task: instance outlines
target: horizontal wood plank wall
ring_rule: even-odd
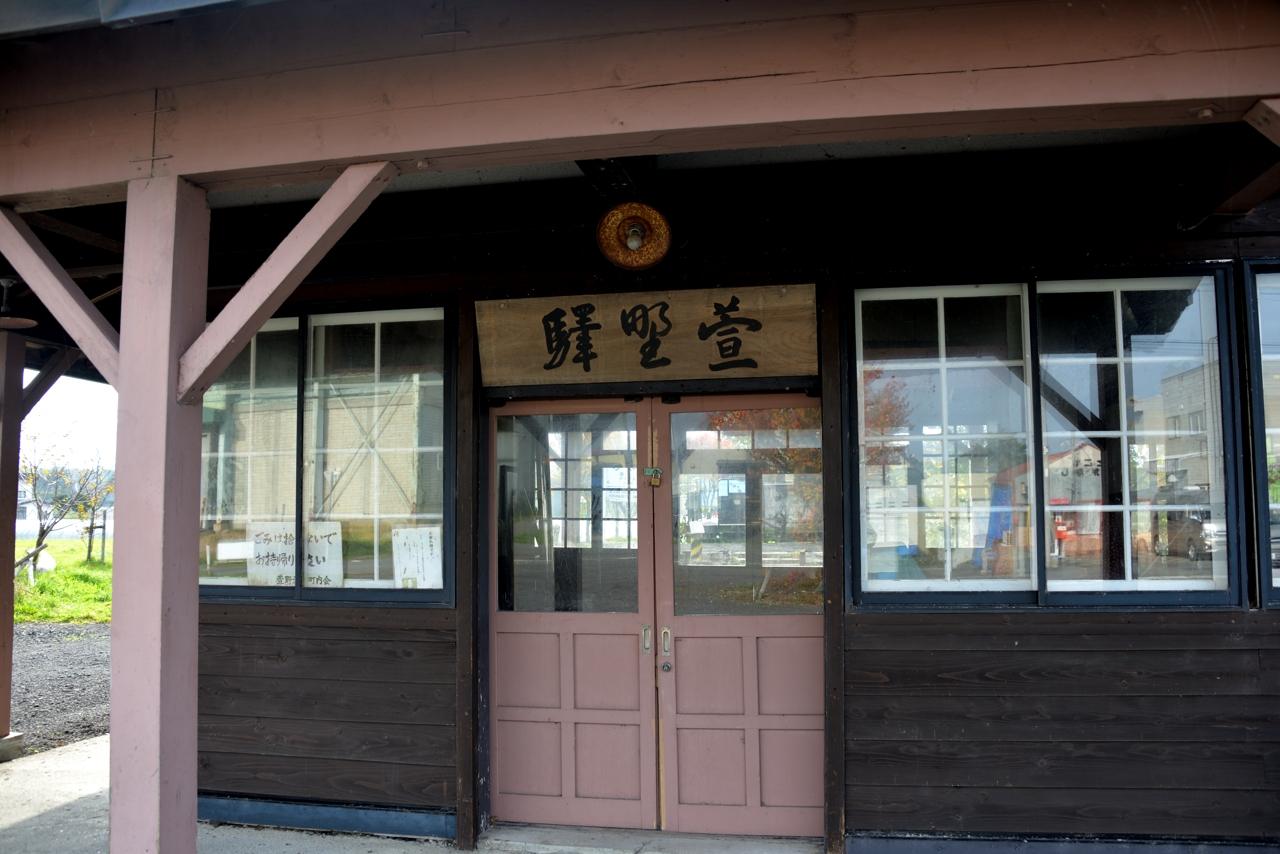
[[[866,831],[1149,835],[1244,838],[1280,836],[1280,613],[968,614],[964,613],[857,614],[846,618],[846,819],[849,832]]]
[[[199,787],[202,793],[425,808],[456,808],[456,616],[450,610],[218,605],[201,605],[199,676]]]

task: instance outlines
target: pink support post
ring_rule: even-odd
[[[201,408],[178,404],[176,397],[178,365],[182,354],[205,326],[209,216],[204,191],[175,176],[133,180],[128,187],[119,383],[115,558],[112,635],[110,851],[114,854],[194,854],[196,837],[198,584],[194,560],[197,552]]]
[[[24,336],[0,331],[0,556],[14,554],[15,524],[18,491],[19,441],[22,417],[23,371],[26,347]],[[7,572],[0,576],[0,761],[13,758],[21,751],[22,736],[11,733],[12,662],[14,605],[12,575]],[[11,567],[7,559],[0,564]]]

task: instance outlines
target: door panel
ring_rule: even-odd
[[[491,544],[496,563],[491,577],[493,673],[493,817],[508,821],[651,828],[657,825],[655,715],[652,653],[642,648],[643,630],[653,619],[652,535],[652,501],[649,490],[637,490],[638,468],[649,464],[647,448],[637,449],[637,422],[648,426],[648,407],[599,405],[589,412],[563,404],[511,404],[495,415],[492,424],[496,508]]]
[[[660,457],[669,461],[668,487],[655,494],[655,515],[667,528],[655,534],[657,621],[674,634],[672,656],[658,656],[673,667],[657,674],[666,766],[663,795],[663,827],[688,832],[815,836],[822,834],[822,728],[821,470],[816,401],[798,396],[686,399],[678,405],[655,405],[655,438]]]

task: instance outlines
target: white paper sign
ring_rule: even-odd
[[[311,522],[307,526],[306,564],[304,568],[304,587],[328,587],[339,588],[343,586],[342,534],[340,522]]]
[[[296,555],[296,536],[293,523],[275,522],[252,523],[247,526],[247,535],[251,551],[248,561],[248,584],[252,586],[293,586]]]
[[[398,588],[421,589],[443,589],[442,527],[397,528],[392,530],[392,538],[394,573],[394,585]]]

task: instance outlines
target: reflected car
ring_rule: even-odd
[[[1188,511],[1172,511],[1167,514],[1167,541],[1170,555],[1182,555],[1193,561],[1198,561],[1225,550],[1225,533],[1221,521],[1214,519],[1209,508],[1199,508]]]

